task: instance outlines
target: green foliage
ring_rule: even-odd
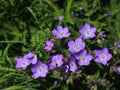
[[[118,47],[114,47],[114,42],[119,41],[120,35],[120,0],[0,0],[0,90],[40,90],[38,89],[45,90],[83,90],[89,89],[94,90],[101,90],[120,89],[120,78],[116,71],[117,68],[120,64],[120,50]],[[101,48],[106,46],[110,48],[110,52],[114,55],[108,66],[103,66],[100,64],[96,64],[92,61],[91,65],[87,67],[80,67],[78,71],[79,75],[67,73],[66,75],[63,75],[63,77],[67,77],[67,80],[61,80],[61,76],[58,72],[51,75],[52,72],[48,75],[46,79],[42,78],[35,80],[33,79],[29,70],[23,71],[19,69],[15,69],[16,62],[15,58],[23,55],[30,51],[35,52],[40,60],[41,60],[45,63],[49,63],[50,55],[52,54],[59,53],[63,53],[66,60],[69,53],[67,45],[68,40],[73,40],[81,35],[78,32],[85,22],[97,27],[96,40],[87,40],[86,43],[87,43],[86,47],[89,52],[93,53],[94,48]],[[57,25],[62,25],[68,27],[72,37],[60,41],[55,39],[56,43],[56,50],[54,50],[50,53],[44,51],[45,40],[52,38],[54,38],[51,32]],[[108,36],[104,39],[101,39],[99,36],[102,31]],[[63,16],[65,18],[61,21],[58,21],[57,18],[59,16]],[[111,13],[113,16],[106,16],[106,13]],[[58,85],[54,85],[54,80],[58,81]],[[84,11],[79,9],[84,5]],[[76,13],[79,16],[75,16]],[[113,67],[116,69],[111,69]]]

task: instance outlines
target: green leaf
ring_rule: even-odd
[[[55,3],[51,0],[45,0],[46,3],[54,10],[56,15],[61,15],[60,9],[59,9]]]
[[[7,78],[3,78],[1,79],[0,80],[0,84],[2,84],[2,83],[7,81]]]
[[[10,87],[8,87],[0,90],[22,90],[26,88],[26,86],[12,86]]]
[[[103,66],[101,64],[97,63],[98,67],[102,69],[103,69]]]
[[[58,74],[54,74],[50,76],[51,78],[58,79],[60,80],[61,78]]]
[[[35,14],[31,8],[29,7],[27,7],[27,9],[31,14],[37,23],[38,24],[39,24],[38,20]]]
[[[9,0],[12,6],[14,6],[14,4],[13,0]]]
[[[117,0],[110,0],[110,8],[114,10],[117,3]]]
[[[69,90],[68,86],[64,85],[63,90]]]
[[[1,72],[4,71],[14,71],[16,70],[11,68],[5,67],[0,66],[0,70]]]
[[[95,75],[96,78],[99,78],[100,73],[99,69]]]
[[[68,22],[72,24],[74,24],[71,14],[71,12],[72,4],[73,0],[67,0],[66,3],[65,13],[65,17]]]
[[[34,31],[32,32],[31,33],[32,36],[30,42],[31,40],[31,46],[37,50],[39,50],[43,49],[43,47],[45,44],[45,40],[50,38],[51,36],[51,34],[50,29],[47,28],[43,30],[37,31],[35,28],[31,27],[31,31]]]

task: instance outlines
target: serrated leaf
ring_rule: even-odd
[[[37,50],[43,49],[43,47],[45,44],[46,39],[49,39],[51,37],[51,33],[49,29],[47,27],[46,29],[38,31],[36,30],[31,33],[33,33],[31,39],[31,46]]]

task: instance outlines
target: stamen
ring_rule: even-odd
[[[42,67],[39,67],[36,69],[39,74],[42,70]]]
[[[83,54],[80,58],[80,60],[84,61],[85,60],[85,56]]]
[[[86,30],[85,33],[86,36],[89,36],[90,34],[90,30]]]
[[[75,47],[75,50],[79,50],[80,48],[77,44]]]
[[[22,62],[21,64],[24,68],[27,64],[27,62]]]
[[[105,60],[106,58],[106,56],[103,52],[100,56],[101,61],[102,60]]]

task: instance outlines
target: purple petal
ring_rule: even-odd
[[[27,55],[28,58],[31,58],[35,55],[33,53],[29,52]]]
[[[59,32],[63,32],[63,30],[62,26],[58,25],[56,28],[57,31]]]
[[[95,55],[98,56],[102,53],[101,52],[100,50],[94,50]]]
[[[94,28],[91,28],[91,32],[94,32],[92,33],[96,32],[96,27],[92,27]]]
[[[107,56],[107,61],[111,59],[112,57],[111,53],[110,55],[109,53]]]
[[[90,63],[91,62],[86,60],[84,64],[85,64],[85,66],[89,65]]]
[[[52,49],[50,47],[46,46],[43,48],[47,51],[51,51]]]
[[[80,58],[80,54],[82,53],[75,53],[74,56],[78,61]]]
[[[34,73],[33,76],[36,80],[39,76],[40,78],[40,73]]]
[[[68,72],[69,66],[67,65],[65,65],[61,67],[61,69],[64,73]]]
[[[87,23],[85,23],[84,28],[85,29],[90,29],[90,25]]]
[[[87,54],[87,60],[91,61],[92,59],[92,55],[91,54]]]
[[[72,40],[68,42],[68,46],[70,47],[74,47],[75,46],[75,42]]]
[[[103,48],[102,51],[106,53],[108,53],[108,48]]]
[[[60,21],[65,17],[62,16],[58,16],[58,20]]]
[[[40,74],[41,77],[46,77],[46,71],[42,71]]]
[[[81,44],[82,40],[81,38],[77,38],[75,41],[76,44]]]
[[[78,63],[80,66],[84,66],[85,62],[81,60],[79,60]]]
[[[36,64],[37,62],[37,56],[35,54],[34,57],[31,61],[32,64]]]
[[[87,50],[85,49],[84,48],[81,52],[81,54],[85,54],[83,55],[87,54]]]
[[[52,33],[55,37],[56,36],[58,32],[55,30],[53,30]]]
[[[108,64],[107,63],[107,61],[105,60],[102,61],[101,59],[101,63],[104,65]]]
[[[66,37],[66,38],[70,36],[70,33],[68,33],[63,36]]]
[[[64,33],[68,33],[69,31],[68,27],[64,27],[63,29]]]
[[[100,62],[101,61],[99,57],[98,56],[95,60],[95,62]]]

